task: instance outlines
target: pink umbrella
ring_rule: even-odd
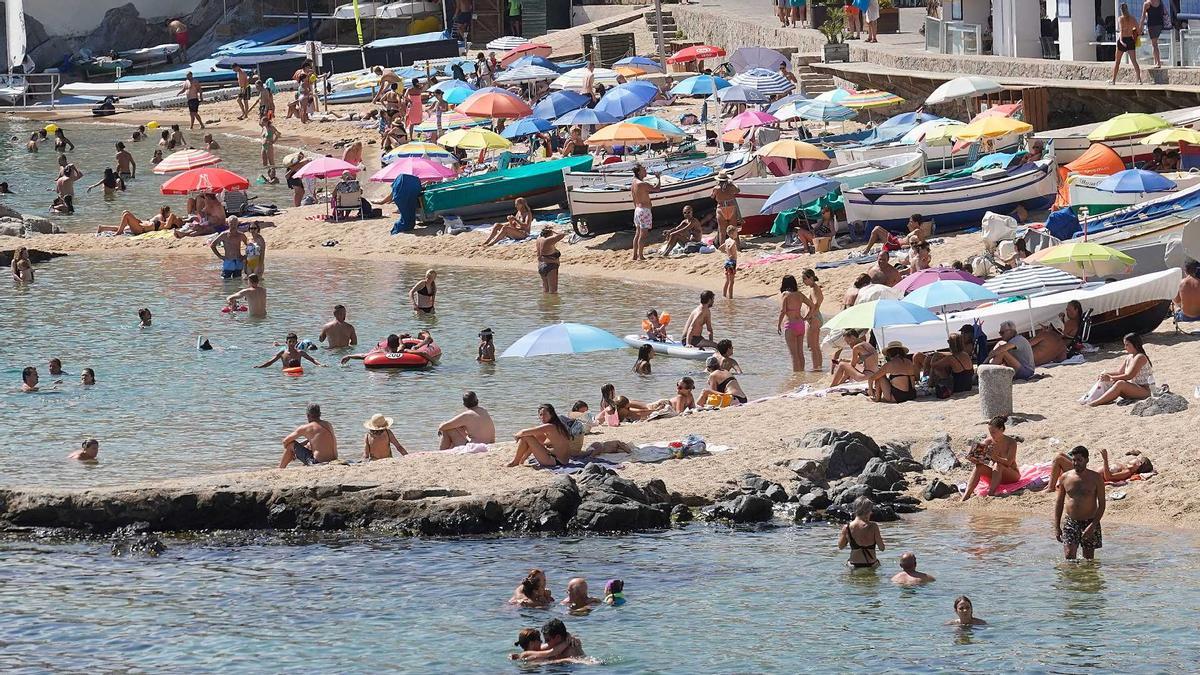
[[[982,279],[962,270],[942,266],[923,270],[909,275],[893,287],[905,294],[940,280],[955,280],[964,281],[980,285],[984,283]]]
[[[152,169],[153,173],[162,174],[180,171],[184,171],[220,163],[222,159],[204,150],[189,149],[172,153]]]
[[[457,176],[455,170],[433,161],[419,157],[400,157],[370,177],[369,181],[389,183],[393,182],[398,175],[405,174],[416,176],[423,182],[430,182]]]
[[[340,177],[343,172],[348,171],[352,174],[357,174],[359,170],[357,166],[330,156],[324,156],[311,161],[293,175],[297,178],[312,177],[323,178]]]
[[[748,110],[730,119],[722,129],[727,132],[734,130],[780,123],[779,119],[768,113],[756,110]]]

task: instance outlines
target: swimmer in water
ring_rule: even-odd
[[[257,274],[250,274],[246,276],[247,287],[227,297],[227,303],[233,303],[240,299],[245,300],[249,316],[261,318],[267,316],[267,296],[266,289],[260,285],[260,280]]]
[[[161,149],[156,149],[153,154],[151,162],[152,165],[156,165],[162,162],[164,158],[163,153]]]
[[[132,133],[131,137],[131,141],[136,142],[140,142],[145,138],[146,134],[146,130],[144,125],[139,125],[136,130]]]
[[[391,430],[393,419],[380,414],[375,414],[363,425],[367,431],[364,441],[364,461],[378,460],[391,458],[391,448],[394,447],[400,455],[407,455],[408,453]]]
[[[39,376],[35,367],[27,366],[22,370],[22,383],[20,391],[24,393],[32,393],[38,391]]]
[[[95,371],[91,368],[85,368],[81,371],[80,382],[82,386],[92,386],[96,384]]]
[[[540,632],[536,629],[532,628],[526,628],[519,632],[517,640],[513,645],[522,649],[522,653],[514,654],[510,654],[510,660],[516,660],[520,659],[523,653],[536,652],[543,650]]]
[[[606,582],[604,603],[616,607],[624,605],[626,601],[623,590],[624,590],[623,580],[619,579],[612,579]]]
[[[544,624],[541,631],[544,641],[542,645],[543,649],[538,651],[524,652],[517,657],[520,661],[535,662],[551,662],[572,659],[578,659],[586,657],[579,639],[568,632],[563,622],[556,618],[548,621]]]
[[[139,328],[146,328],[151,326],[152,322],[152,318],[151,311],[147,308],[140,308],[137,313],[139,320]]]
[[[568,607],[570,611],[576,611],[585,610],[594,605],[601,604],[602,600],[588,595],[588,586],[586,580],[582,578],[572,578],[568,583],[566,591],[568,596],[562,600],[560,604]]]
[[[301,366],[304,359],[320,367],[324,367],[324,365],[318,362],[305,351],[298,348],[299,341],[298,336],[294,333],[289,333],[286,337],[286,342],[285,347],[266,362],[255,367],[258,368],[265,368],[270,366],[277,361],[282,361],[282,368],[293,368]]]
[[[401,336],[394,334],[389,334],[385,340],[385,352],[391,354],[399,353],[401,349]],[[351,360],[364,360],[371,352],[366,353],[352,354],[343,357],[340,362],[341,365],[345,365]]]
[[[98,461],[99,444],[98,440],[92,438],[83,441],[80,449],[69,455],[69,459],[81,461],[93,462]]]
[[[327,343],[327,348],[338,349],[357,345],[358,341],[355,327],[346,321],[347,312],[344,305],[338,304],[333,307],[333,319],[322,327],[318,340]]]
[[[48,370],[50,375],[55,376],[61,376],[66,374],[62,368],[62,363],[60,359],[55,357],[48,360]]]
[[[478,335],[480,341],[478,347],[477,361],[481,363],[491,363],[495,361],[495,346],[493,340],[493,331],[489,328],[484,328]]]

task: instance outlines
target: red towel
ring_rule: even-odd
[[[1044,463],[1042,464],[1029,465],[1020,467],[1020,477],[1016,482],[1000,485],[996,491],[996,496],[1001,496],[1011,494],[1025,488],[1034,482],[1048,480],[1051,473],[1052,463]],[[980,480],[975,492],[979,496],[986,496],[990,488],[990,482],[985,475]]]

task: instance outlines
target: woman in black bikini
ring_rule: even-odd
[[[435,311],[434,305],[436,293],[436,278],[437,274],[436,270],[430,269],[425,274],[424,278],[416,284],[410,290],[410,298],[414,311],[418,313],[433,314]]]
[[[532,454],[541,467],[554,467],[568,464],[570,457],[570,433],[551,404],[544,403],[538,407],[538,414],[541,422],[539,426],[521,430],[513,436],[518,442],[515,456],[509,467],[519,466]]]
[[[730,371],[724,369],[719,357],[714,356],[707,359],[706,368],[708,374],[708,387],[702,391],[698,401],[700,405],[706,405],[710,394],[728,394],[732,397],[733,405],[746,404],[748,400],[737,379]]]
[[[558,278],[561,253],[556,247],[557,243],[566,237],[566,233],[555,233],[552,227],[548,225],[543,227],[539,237],[535,242],[538,264],[538,272],[542,282],[544,294],[558,294]]]
[[[949,381],[952,393],[970,392],[973,388],[974,382],[974,364],[961,334],[953,333],[948,338],[949,354],[936,353],[929,357],[919,369],[928,373],[935,382],[942,382]]]
[[[868,382],[875,392],[874,398],[877,402],[900,403],[914,400],[916,396],[915,386],[917,369],[906,347],[898,341],[890,341],[884,350],[886,363],[869,378]]]
[[[855,569],[875,568],[880,564],[875,551],[885,551],[885,544],[877,524],[871,521],[873,504],[867,497],[859,497],[853,504],[855,518],[841,529],[838,542],[838,549],[841,550],[849,546],[851,550],[847,565]]]

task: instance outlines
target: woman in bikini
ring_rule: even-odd
[[[1145,351],[1142,337],[1134,332],[1124,335],[1124,346],[1127,356],[1119,370],[1102,372],[1097,382],[1107,387],[1103,394],[1087,404],[1092,407],[1108,404],[1119,398],[1134,400],[1141,400],[1151,397],[1154,385],[1153,366]]]
[[[821,372],[823,356],[821,349],[820,331],[823,321],[820,311],[823,301],[823,289],[818,283],[818,279],[813,269],[804,269],[802,273],[802,283],[812,292],[811,307],[806,319],[807,323],[807,344],[812,356],[812,372]],[[800,363],[803,365],[803,358]]]
[[[1000,415],[992,418],[988,425],[988,438],[976,444],[966,457],[975,466],[960,501],[965,501],[972,496],[981,477],[989,477],[989,487],[988,496],[994,496],[998,487],[1003,484],[1016,482],[1020,477],[1020,471],[1017,464],[1017,441],[1005,434],[1007,416]]]
[[[716,204],[717,227],[716,238],[717,246],[720,247],[724,242],[727,236],[734,236],[729,233],[730,228],[736,226],[738,219],[737,203],[736,198],[739,191],[729,175],[724,169],[717,173],[717,184],[712,193],[712,197]]]
[[[539,238],[535,242],[535,248],[538,264],[538,273],[542,281],[544,294],[558,294],[558,280],[561,252],[557,250],[556,245],[565,237],[567,233],[556,233],[551,226],[547,225],[542,228]]]
[[[953,333],[948,338],[949,354],[935,353],[918,364],[918,369],[929,374],[934,381],[949,382],[953,393],[970,392],[974,387],[974,363],[970,352],[965,341],[960,333]]]
[[[648,375],[652,374],[651,360],[654,354],[653,347],[648,344],[642,344],[638,350],[638,356],[633,368],[634,373],[640,375]]]
[[[836,386],[852,381],[867,381],[879,369],[878,358],[878,352],[865,336],[865,331],[854,329],[848,329],[843,332],[844,343],[851,349],[850,357],[846,359],[834,358],[832,362],[832,377],[831,386]]]
[[[515,213],[507,218],[506,222],[494,224],[490,233],[483,246],[495,245],[505,238],[509,238],[521,241],[529,236],[534,216],[524,197],[519,197],[514,201]]]
[[[716,343],[715,351],[720,358],[720,366],[722,370],[726,370],[734,374],[744,374],[737,361],[733,356],[734,345],[731,339],[722,339]]]
[[[735,375],[727,370],[723,369],[719,357],[714,356],[707,359],[706,366],[708,378],[707,388],[702,391],[699,400],[701,406],[706,404],[711,394],[729,394],[732,399],[731,405],[740,405],[748,402],[748,398],[742,389]]]
[[[884,350],[885,362],[867,381],[872,388],[874,400],[878,402],[901,403],[914,400],[916,396],[915,389],[917,370],[907,348],[898,341],[890,341]]]
[[[554,467],[568,464],[571,454],[570,433],[551,404],[544,403],[537,408],[541,425],[518,431],[513,437],[518,441],[515,457],[508,466],[513,467],[520,465],[532,455],[540,467]]]
[[[1072,300],[1067,305],[1064,312],[1059,316],[1064,326],[1060,329],[1055,326],[1041,327],[1029,341],[1033,351],[1035,365],[1061,362],[1073,354],[1081,334],[1083,309],[1078,300]]]
[[[791,358],[792,372],[804,372],[805,366],[803,341],[807,325],[806,314],[812,311],[812,303],[805,294],[799,292],[796,277],[786,274],[781,281],[780,292],[781,305],[777,321],[777,332],[784,337]]]
[[[886,547],[877,523],[871,521],[873,503],[867,497],[860,497],[853,502],[855,518],[841,529],[838,542],[838,549],[842,550],[849,546],[851,550],[847,565],[853,569],[871,569],[880,565],[875,550],[884,551]]]
[[[160,208],[160,212],[149,220],[143,221],[128,210],[123,212],[121,221],[118,226],[97,226],[97,233],[110,232],[122,234],[138,235],[154,231],[175,229],[182,225],[182,221],[176,214],[172,213],[169,206],[164,205]]]
[[[426,270],[425,276],[410,289],[410,298],[414,311],[418,313],[432,314],[436,311],[434,307],[436,292],[436,270]]]
[[[264,117],[260,119],[260,124],[262,128],[261,137],[261,145],[260,158],[263,167],[273,167],[275,164],[275,143],[282,138],[270,117]]]

